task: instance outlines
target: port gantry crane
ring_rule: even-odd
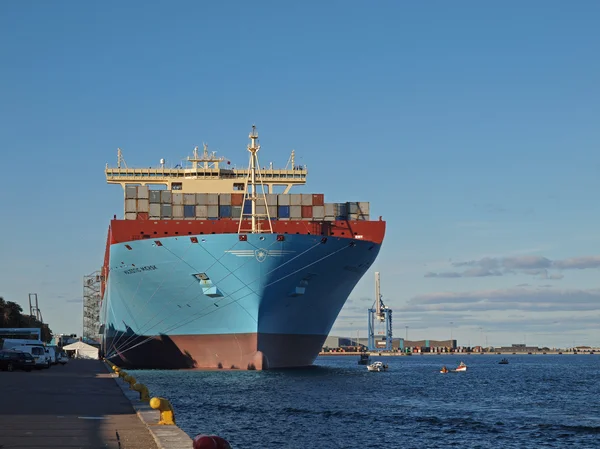
[[[380,290],[380,273],[375,271],[375,298],[374,307],[368,309],[368,347],[369,351],[376,351],[384,348],[378,347],[375,340],[375,319],[379,322],[385,322],[385,351],[392,351],[392,341],[393,337],[392,328],[392,310],[384,304]]]

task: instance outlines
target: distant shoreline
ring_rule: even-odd
[[[559,351],[519,352],[485,352],[481,353],[473,352],[460,352],[444,353],[428,352],[407,354],[405,353],[391,353],[372,351],[373,352],[366,352],[372,356],[392,357],[421,356],[440,356],[445,355],[458,356],[483,355],[488,356],[511,355],[595,355],[595,352],[575,352]],[[361,352],[321,352],[318,356],[359,356]]]

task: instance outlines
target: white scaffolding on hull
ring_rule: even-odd
[[[84,276],[83,283],[83,331],[82,336],[99,342],[100,317],[101,289],[101,271],[97,271],[88,275]]]

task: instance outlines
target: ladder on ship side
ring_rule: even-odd
[[[248,146],[250,157],[247,176],[244,187],[244,195],[240,219],[238,229],[238,234],[247,233],[273,233],[273,229],[266,197],[266,193],[260,168],[258,157],[258,152],[260,149],[258,142],[258,135],[255,125],[252,125],[252,131],[249,136],[251,142]],[[260,206],[264,207],[263,211],[258,212]],[[267,226],[263,228],[263,222],[266,222]],[[250,227],[246,224],[250,222]],[[261,188],[260,192],[257,187]]]

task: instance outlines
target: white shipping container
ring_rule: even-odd
[[[160,217],[160,204],[156,204],[152,203],[149,206],[149,216],[152,217]]]
[[[273,205],[269,205],[268,208],[269,218],[277,218],[278,212],[278,206]]]
[[[125,214],[125,220],[136,220],[137,218],[137,213],[135,212],[128,212],[126,213]]]
[[[301,205],[308,206],[312,206],[313,204],[313,195],[311,194],[301,194]]]
[[[333,216],[326,215],[323,219],[325,221],[330,221],[328,222],[335,221],[335,217]]]
[[[231,205],[231,194],[229,193],[223,193],[219,195],[219,205]]]
[[[278,205],[281,206],[289,206],[290,204],[290,195],[288,194],[278,194]]]
[[[212,193],[208,193],[210,194],[207,194],[207,204],[210,206],[218,206],[219,204],[219,194]],[[213,216],[216,217],[218,217],[218,212],[217,214]]]
[[[125,198],[128,199],[133,199],[137,197],[137,186],[133,185],[126,185],[125,190]]]
[[[302,205],[302,194],[291,194],[289,195],[290,199],[290,206],[298,206]]]
[[[184,205],[195,205],[196,203],[196,194],[191,193],[187,193],[185,194],[184,195]]]
[[[325,215],[325,207],[323,206],[313,206],[313,217],[316,219],[323,219]]]
[[[324,208],[324,212],[325,216],[329,216],[334,217],[335,215],[335,204],[333,203],[325,203]]]
[[[137,189],[137,198],[140,199],[148,199],[149,191],[148,186],[138,186]]]
[[[208,218],[208,206],[204,205],[196,205],[196,217],[199,218]]]
[[[197,193],[196,196],[196,205],[208,205],[208,194],[204,193]]]
[[[369,214],[370,210],[370,203],[368,202],[359,202],[358,205],[358,213],[365,214]]]
[[[256,213],[259,215],[266,215],[266,206],[264,205],[257,204],[256,207]]]
[[[301,207],[301,205],[293,205],[291,206],[290,207],[290,218],[298,219],[302,218]]]
[[[145,212],[145,213],[149,212],[149,200],[147,199],[138,199],[137,204],[137,212]]]
[[[219,216],[219,206],[217,205],[209,205],[208,207],[207,205],[208,218],[218,218]],[[209,197],[209,202],[210,200],[210,196]],[[211,194],[210,194],[209,195],[213,195]],[[217,198],[218,200],[218,195]]]
[[[176,204],[178,205],[173,205],[172,212],[173,210],[173,218],[183,218],[184,214],[184,210],[183,205],[182,205]]]
[[[359,213],[358,203],[354,202],[347,202],[347,212],[350,216],[350,214],[355,214]]]
[[[173,192],[172,195],[172,204],[175,205],[183,205],[183,193],[175,192]]]
[[[276,197],[279,195],[275,194],[266,194],[266,201],[268,206],[277,206],[278,203],[277,202],[278,198]]]
[[[134,199],[126,199],[125,204],[125,212],[131,212],[135,213],[137,208],[137,201],[134,197]]]

